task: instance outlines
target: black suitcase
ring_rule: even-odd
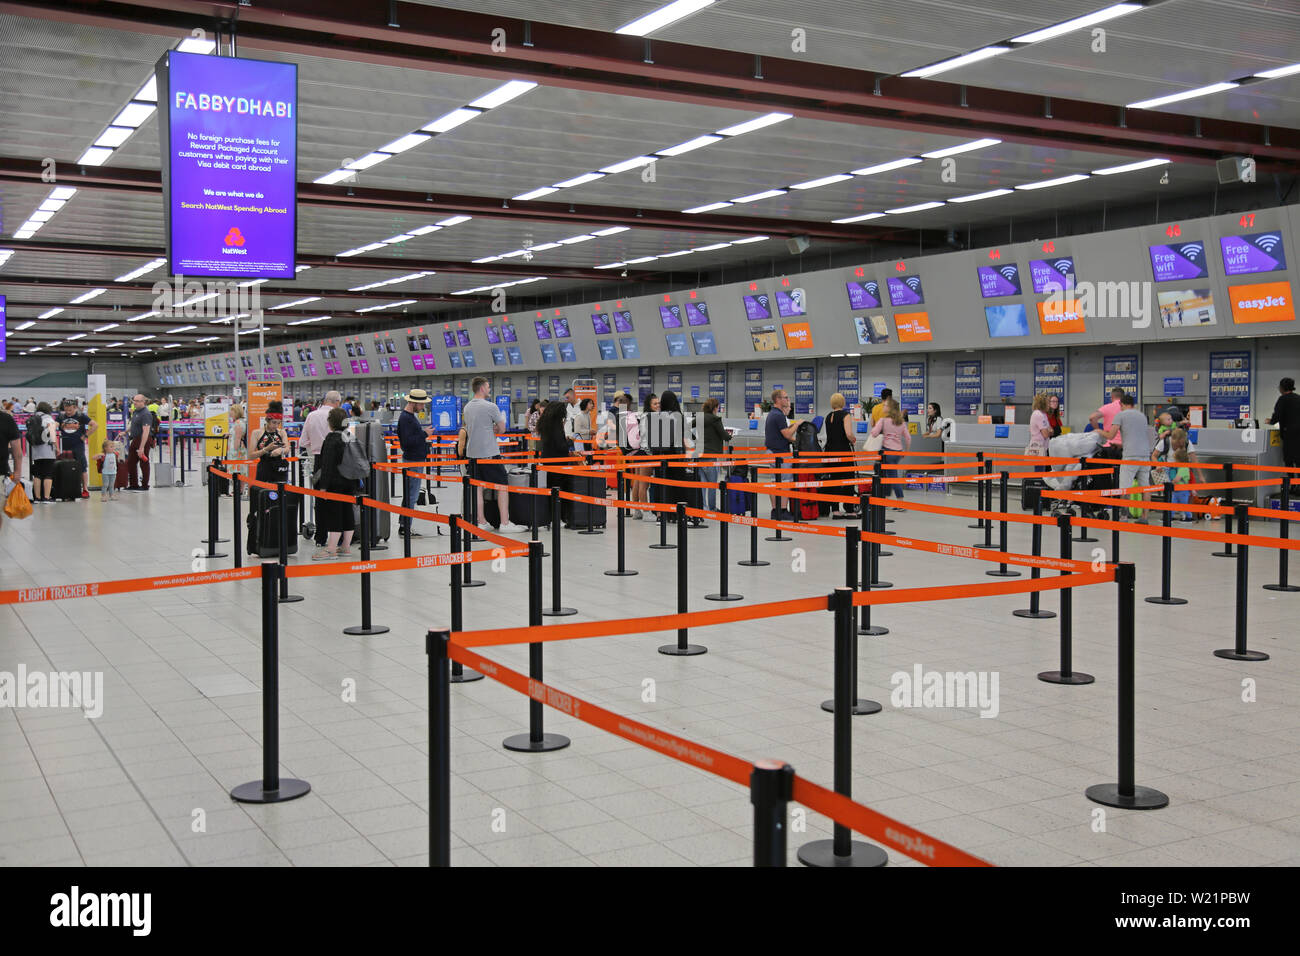
[[[1035,500],[1046,487],[1044,480],[1040,478],[1027,478],[1022,480],[1021,489],[1021,504],[1022,510],[1033,511]],[[1048,502],[1044,499],[1043,505],[1048,507]]]
[[[75,461],[67,459],[55,459],[52,476],[51,497],[57,500],[78,500],[81,495],[81,481],[79,472]]]
[[[512,523],[524,527],[532,527],[534,502],[536,509],[536,519],[538,526],[548,526],[550,521],[550,496],[522,492],[509,494],[509,518]],[[529,475],[526,469],[521,471],[508,473],[508,484],[512,487],[527,487],[529,483]],[[547,488],[547,471],[538,471],[538,487]]]
[[[289,510],[286,519],[287,532],[286,554],[291,555],[297,553],[298,539],[296,532],[296,519],[298,504],[298,495],[286,493],[283,502],[276,497],[277,493],[266,489],[254,488],[250,497],[247,525],[248,529],[246,550],[249,555],[264,557],[278,557],[280,545],[280,508],[283,503]]]
[[[606,507],[602,505],[592,505],[582,501],[569,501],[569,527],[581,529],[589,526],[589,513],[591,527],[602,528],[606,527]],[[607,484],[603,476],[569,475],[568,482],[570,492],[604,500],[606,496]]]

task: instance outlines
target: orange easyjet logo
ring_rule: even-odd
[[[914,313],[895,313],[894,318],[900,342],[932,341],[932,334],[927,312],[916,312]]]
[[[1284,281],[1262,284],[1229,286],[1229,294],[1234,322],[1239,324],[1296,320],[1290,283]]]
[[[1040,330],[1044,335],[1053,334],[1083,333],[1086,331],[1085,322],[1077,299],[1060,299],[1053,297],[1037,304],[1038,313],[1040,318]]]
[[[813,347],[813,342],[810,325],[807,321],[797,323],[787,323],[782,326],[787,349],[807,349]]]

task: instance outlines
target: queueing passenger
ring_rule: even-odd
[[[15,419],[8,411],[0,411],[0,480],[0,500],[6,501],[13,488],[14,484],[21,481],[22,467],[24,454],[21,435]],[[0,527],[4,517],[3,506],[0,504]]]
[[[148,410],[146,397],[142,394],[136,394],[132,399],[133,409],[128,427],[128,454],[127,459],[128,481],[128,490],[137,491],[149,491],[150,468],[149,456],[154,436],[153,422],[155,416]]]
[[[837,391],[831,395],[829,401],[831,410],[824,420],[824,425],[826,437],[824,451],[850,453],[854,450],[856,438],[854,421],[845,406],[845,397]],[[844,486],[824,489],[826,493],[852,497],[855,493],[852,484]],[[845,504],[842,509],[846,515],[856,516],[860,512],[857,505]],[[834,502],[831,509],[839,511],[840,505]],[[852,474],[849,472],[838,472],[834,474]]]
[[[474,396],[465,406],[463,417],[466,433],[466,456],[470,461],[477,479],[498,485],[499,531],[503,533],[519,533],[529,530],[509,521],[509,503],[508,478],[501,454],[497,436],[508,430],[505,414],[489,397],[491,390],[489,380],[482,376],[472,379],[471,388]],[[483,507],[484,487],[477,486],[477,516],[479,527],[487,524]]]
[[[119,456],[117,445],[114,441],[106,439],[102,443],[101,454],[96,458],[97,466],[101,475],[101,501],[107,501],[116,499],[116,491],[115,487]]]
[[[568,407],[565,402],[551,401],[545,404],[538,421],[538,431],[540,442],[540,458],[547,460],[561,459],[569,457],[568,437],[566,432]],[[564,473],[556,471],[543,472],[546,476],[547,487],[559,487],[562,492],[570,489],[569,476]],[[570,511],[570,501],[561,498],[560,503],[561,515],[551,515],[552,520],[567,522]]]
[[[1278,425],[1282,444],[1283,466],[1291,468],[1300,468],[1300,395],[1296,395],[1294,378],[1285,377],[1280,380],[1279,387],[1280,394],[1272,414],[1265,422],[1266,425]],[[1294,480],[1300,476],[1292,476]]]
[[[791,450],[791,443],[800,422],[788,418],[791,405],[788,393],[782,389],[775,389],[771,395],[771,410],[768,414],[765,423],[765,448],[769,452],[788,460]],[[783,498],[777,495],[772,495],[772,520],[793,520],[793,515],[782,507]],[[774,475],[773,480],[777,482],[783,481],[785,476]]]
[[[255,480],[268,483],[276,483],[288,480],[289,470],[287,459],[288,453],[288,437],[283,427],[283,402],[273,400],[268,405],[263,417],[262,425],[249,436],[249,457],[257,462],[254,476]]]
[[[27,429],[31,474],[33,489],[32,500],[36,503],[51,503],[57,433],[50,404],[42,401],[36,405],[33,417],[29,419]]]
[[[887,408],[885,414],[872,425],[871,435],[884,435],[881,453],[882,464],[902,465],[903,461],[903,452],[910,450],[910,432],[905,422],[899,403],[890,397],[881,403]],[[902,481],[892,484],[886,484],[884,497],[888,498],[892,494],[896,495],[900,500],[904,498]],[[900,468],[886,470],[884,474],[885,478],[901,478],[905,476]],[[895,506],[892,510],[899,511],[904,509]]]
[[[1030,439],[1025,449],[1026,455],[1043,457],[1047,455],[1049,441],[1053,437],[1049,411],[1049,396],[1041,391],[1034,396],[1029,424]],[[1034,471],[1047,471],[1050,467],[1046,465],[1036,465]]]
[[[340,475],[339,468],[344,456],[344,444],[343,433],[349,419],[340,406],[329,407],[326,418],[330,430],[323,440],[317,460],[319,475],[315,487],[321,491],[349,495],[356,494],[356,482]],[[355,527],[355,518],[352,503],[318,498],[316,506],[317,529],[325,534],[325,545],[312,554],[313,561],[348,556]]]
[[[77,401],[69,398],[62,402],[62,415],[57,422],[62,452],[71,452],[81,479],[81,498],[89,498],[87,444],[90,436],[96,431],[97,423],[92,420],[83,412],[79,411]]]
[[[720,468],[717,457],[725,452],[728,437],[721,418],[718,413],[721,405],[716,397],[711,396],[704,402],[700,418],[700,432],[702,436],[703,453],[709,461],[697,469],[699,480],[709,482],[710,486],[705,489],[706,507],[710,510],[718,511],[717,490],[720,473]],[[723,502],[724,509],[727,502]]]
[[[1123,460],[1133,464],[1122,464],[1120,470],[1120,489],[1125,491],[1135,484],[1146,486],[1151,483],[1151,470],[1149,465],[1143,463],[1150,460],[1152,452],[1151,430],[1145,415],[1135,408],[1136,398],[1131,394],[1125,393],[1120,398],[1121,410],[1112,417],[1112,423],[1109,427],[1101,429],[1103,438],[1108,441],[1119,435],[1123,452]],[[1139,509],[1137,516],[1133,519],[1135,523],[1147,523],[1151,518],[1145,509]],[[1150,501],[1150,492],[1142,492],[1141,501]]]
[[[432,401],[424,389],[414,388],[408,393],[406,404],[399,416],[396,430],[404,463],[426,462],[430,459],[429,430],[420,424],[418,414]],[[414,510],[418,502],[420,485],[424,478],[419,469],[405,467],[402,473],[402,508]],[[414,529],[412,518],[402,514],[399,518],[399,535],[412,538],[422,536]]]

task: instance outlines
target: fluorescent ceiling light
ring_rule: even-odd
[[[627,265],[640,264],[646,262],[654,261],[657,257],[655,256],[646,256],[628,260],[623,264]]]
[[[38,210],[33,212],[29,221],[42,223],[47,222],[52,218],[53,218],[54,212],[48,211],[42,211]]]
[[[315,179],[313,183],[332,185],[349,178],[353,175],[352,171],[345,169],[337,169],[333,171]]]
[[[383,240],[382,239],[382,244],[389,245],[407,241],[414,237],[408,234],[400,234]]]
[[[165,334],[177,334],[189,331],[196,329],[196,325],[186,325],[167,330]]]
[[[180,347],[183,343],[171,343],[163,346],[164,349],[170,349]]]
[[[116,278],[114,282],[126,282],[131,281],[152,271],[165,264],[167,260],[164,258],[158,258],[147,263],[131,271]]]
[[[547,251],[556,248],[558,248],[563,244],[559,242],[550,242],[531,247],[531,251],[535,252]]]
[[[355,310],[358,313],[364,313],[372,311],[387,309],[410,304],[415,304],[417,300],[401,300],[367,307]]]
[[[431,233],[435,231],[439,231],[442,227],[437,225],[426,225],[409,231],[410,236],[421,236]]]
[[[139,89],[137,93],[133,98],[134,100],[153,103],[157,102],[157,86],[156,75],[151,75],[144,85]]]
[[[712,4],[715,0],[672,0],[674,1],[626,24],[616,30],[616,34],[635,36],[645,36],[663,27],[676,22]]]
[[[217,340],[219,336],[207,336],[196,339],[196,343],[204,343]]]
[[[800,190],[816,188],[823,186],[851,180],[853,177],[848,174],[835,174],[796,184],[792,184],[791,188]]]
[[[872,212],[833,220],[831,222],[835,224],[849,224],[884,217],[885,214],[881,212]]]
[[[97,288],[88,291],[71,300],[69,304],[74,305],[89,301],[106,292],[107,288]]]
[[[619,261],[596,266],[595,269],[600,270],[616,268],[626,265],[626,262]]]
[[[1084,180],[1089,177],[1085,174],[1072,174],[1052,179],[1030,183],[1018,185],[1014,188],[1022,190],[1032,190],[1076,182]]]
[[[600,169],[601,173],[614,174],[619,173],[654,163],[657,157],[643,155],[622,161]]]
[[[110,323],[96,328],[92,331],[100,333],[119,327],[119,323]]]
[[[44,222],[33,219],[29,219],[20,226],[20,230],[29,231],[33,233],[43,228]],[[18,237],[16,232],[14,236]]]
[[[755,242],[764,241],[768,239],[768,236],[754,236],[732,241],[731,245],[747,244]]]
[[[214,50],[216,45],[214,41],[192,37],[187,37],[178,45],[177,50],[181,52],[204,54],[209,54]]]
[[[210,324],[228,324],[232,321],[230,317],[223,317],[207,321],[209,325]]]
[[[269,307],[272,310],[276,310],[305,304],[316,301],[320,301],[321,297],[309,297]]]
[[[472,260],[472,264],[484,264],[498,261],[504,256],[496,255],[484,257],[478,259]]]
[[[846,357],[861,357],[862,353],[846,353]]]
[[[57,200],[47,198],[38,206],[38,211],[43,211],[53,213],[58,211],[66,204],[66,200]]]
[[[313,267],[309,265],[298,265],[295,269],[295,273],[300,273],[300,272],[308,270]],[[257,284],[268,280],[257,280]]]
[[[58,340],[56,341],[47,342],[45,346],[46,348],[62,345],[64,340]]]
[[[514,201],[526,201],[539,198],[553,193],[559,191],[557,187],[539,187],[528,192],[511,197]]]
[[[64,200],[70,199],[76,192],[76,188],[70,187],[56,187],[50,194],[50,198]]]
[[[469,107],[485,110],[495,108],[529,91],[537,86],[537,82],[518,80],[512,80],[471,102]]]
[[[593,231],[592,235],[599,237],[605,237],[627,231],[629,231],[630,227],[624,226],[613,226],[601,230]]]
[[[906,72],[900,75],[910,78],[924,78],[972,64],[1010,51],[1011,47],[999,46],[990,46],[953,58]]]
[[[523,248],[520,248],[509,252],[501,254],[500,258],[511,258],[523,256],[526,252],[530,251]]]
[[[913,205],[885,210],[889,214],[903,214],[921,211],[936,208],[945,204],[936,200]]]
[[[422,127],[423,132],[440,133],[449,131],[481,115],[481,111],[476,109],[458,108]]]
[[[137,128],[150,118],[156,110],[156,106],[151,103],[144,103],[130,102],[119,112],[110,125],[121,127]]]
[[[885,172],[921,163],[922,159],[915,157],[904,158],[850,171],[853,175],[862,176],[867,176]]]
[[[104,346],[106,348],[112,348],[119,347],[125,344],[123,341],[117,341],[119,342],[110,343]]]
[[[1296,73],[1300,73],[1300,63],[1297,63],[1275,68],[1255,73],[1254,77],[1260,79],[1273,79],[1288,76]]]
[[[265,279],[258,279],[254,280],[249,280],[238,284],[238,288],[245,288],[266,283],[269,280]],[[310,268],[309,266],[298,266],[298,271]],[[161,263],[166,261],[160,259],[159,262]]]
[[[380,152],[395,154],[401,153],[429,140],[431,136],[421,133],[409,133],[381,147]]]
[[[128,324],[147,318],[155,316],[159,314],[157,311],[152,311],[143,313],[134,317],[127,319]]]
[[[78,165],[100,166],[112,156],[113,150],[105,148],[92,146],[85,151],[78,160]]]
[[[696,250],[687,249],[668,253],[659,254],[658,258],[671,258],[690,254]]]
[[[133,134],[134,130],[128,127],[109,126],[93,144],[98,147],[113,148],[120,146]]]
[[[378,151],[374,151],[346,165],[345,169],[356,171],[365,170],[391,158],[391,154]]]
[[[656,156],[667,157],[676,156],[720,141],[723,137],[710,134],[705,134],[672,147],[656,151]]]
[[[1203,87],[1128,104],[1126,108],[1137,109],[1150,109],[1176,102],[1225,91],[1237,87],[1238,83],[1229,81],[1213,84]]]
[[[568,188],[588,183],[604,177],[604,173],[594,172],[589,172],[571,179],[553,184],[555,188],[559,189]]]
[[[999,188],[993,190],[951,198],[949,202],[960,203],[978,201],[999,196],[1011,194],[1013,190],[1005,188]]]
[[[785,121],[792,118],[792,114],[774,112],[716,131],[719,136],[737,136]]]
[[[1117,166],[1092,171],[1094,175],[1110,175],[1170,164],[1170,160],[1163,158],[1154,158]]]
[[[748,203],[787,194],[787,190],[778,188],[774,188],[757,193],[735,198],[732,202],[738,204]]]
[[[57,307],[46,311],[37,317],[43,319],[50,318],[65,311],[65,309],[61,307]]]
[[[293,326],[318,322],[328,318],[328,316],[316,316],[318,317],[305,318],[288,322],[287,325]]]
[[[25,322],[16,326],[14,330],[20,331],[25,330],[31,327],[35,324],[35,320],[29,320]]]
[[[1076,30],[1107,21],[1142,8],[1138,3],[1118,3],[1100,10],[1029,33],[1013,38],[1009,42],[1022,44],[1035,43],[1054,38]]]
[[[696,247],[691,251],[695,252],[705,252],[725,248],[730,246],[731,242],[721,242],[700,247]]]
[[[441,227],[448,227],[460,224],[471,220],[472,217],[465,215],[456,215],[443,220],[438,221],[437,225]]]
[[[559,240],[560,245],[568,245],[575,244],[591,240],[595,238],[593,235],[584,234]]]
[[[35,234],[36,230],[34,229],[20,229],[14,232],[13,237],[21,240],[30,238]]]
[[[152,334],[148,334],[132,339],[132,341],[139,342],[151,340],[155,338],[156,336]]]
[[[683,213],[692,214],[697,214],[717,210],[731,206],[734,203],[728,202],[717,202],[682,210]]]
[[[962,153],[973,150],[999,144],[1002,140],[991,138],[985,138],[920,154],[925,158],[941,158]]]

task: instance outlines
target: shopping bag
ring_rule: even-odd
[[[17,520],[29,517],[33,510],[29,499],[21,483],[17,481],[7,498],[4,508],[4,512],[7,517]]]

